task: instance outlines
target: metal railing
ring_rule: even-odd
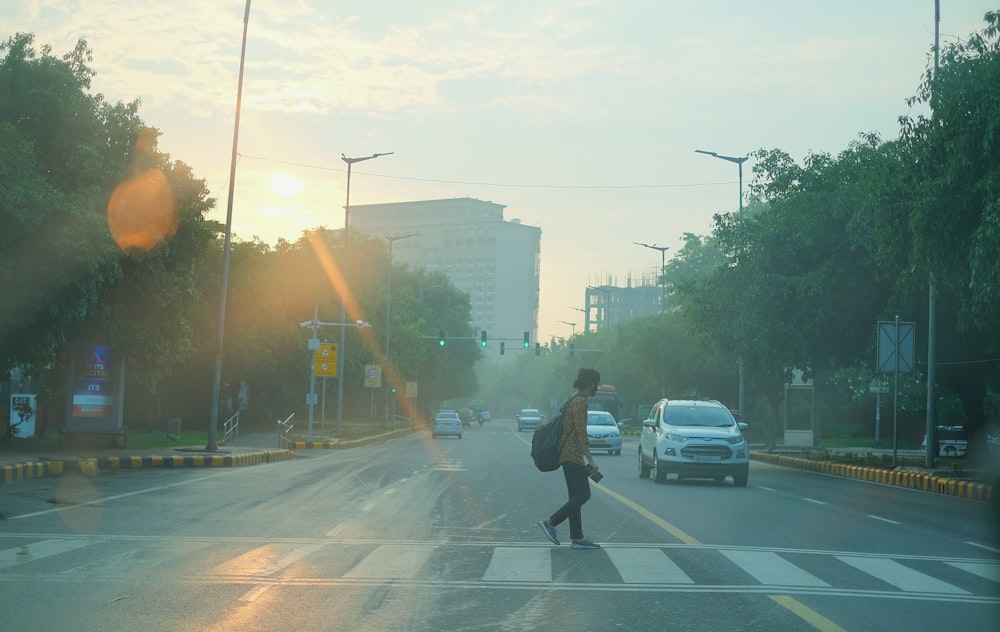
[[[232,440],[233,440],[238,436],[239,428],[239,411],[238,411],[223,423],[223,427],[224,433],[223,442],[228,444]]]
[[[293,411],[284,421],[280,420],[277,420],[278,430],[278,448],[284,448],[289,441],[288,436],[293,428],[291,421],[295,414]]]

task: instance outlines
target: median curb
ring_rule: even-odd
[[[96,475],[102,470],[154,468],[209,467],[239,467],[297,459],[294,453],[286,449],[241,451],[234,454],[219,454],[215,453],[191,455],[148,455],[48,458],[41,457],[35,460],[9,464],[0,466],[0,485],[36,478],[42,478],[72,473],[88,476]]]
[[[992,485],[940,476],[917,471],[879,468],[838,463],[824,460],[820,461],[765,452],[751,451],[751,458],[779,465],[895,486],[981,501],[992,501],[996,499]]]

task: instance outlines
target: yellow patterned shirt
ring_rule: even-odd
[[[587,399],[581,395],[574,395],[567,407],[563,417],[562,433],[560,443],[560,463],[570,462],[585,465],[584,456],[589,450],[589,444],[587,432]]]

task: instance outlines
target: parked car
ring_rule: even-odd
[[[597,410],[588,412],[587,427],[590,451],[603,450],[610,454],[621,455],[621,423],[616,421],[612,414],[606,411]]]
[[[519,432],[526,429],[529,430],[535,430],[542,422],[542,417],[540,411],[537,409],[523,409],[516,415],[517,423],[517,427]]]
[[[720,482],[730,475],[736,487],[747,486],[749,467],[749,447],[742,433],[746,425],[737,421],[729,410],[718,401],[682,400],[663,399],[655,404],[644,422],[638,450],[638,473],[640,478],[652,477],[657,482],[663,483],[671,473],[681,477],[712,478]]]
[[[948,457],[960,457],[965,455],[968,447],[968,443],[965,432],[964,427],[960,425],[949,425],[947,426],[937,426],[938,455]],[[921,450],[926,450],[927,444],[927,438],[925,433],[921,445]]]
[[[463,432],[463,424],[457,412],[449,410],[443,410],[436,413],[432,429],[432,437],[436,438],[440,436],[456,436],[461,440]]]

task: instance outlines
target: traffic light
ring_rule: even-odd
[[[439,330],[439,346],[444,347],[446,343],[445,335],[445,331],[443,329]]]
[[[392,388],[391,386],[391,393],[394,394],[397,392],[397,388],[393,386]]]
[[[481,347],[486,348],[487,346],[487,331],[482,329],[481,334]]]
[[[501,341],[500,344],[500,355],[504,355],[505,351],[505,342]]]
[[[530,347],[530,341],[529,332],[525,330],[523,340],[523,345],[524,349],[529,349]]]
[[[535,345],[535,355],[538,356],[540,355],[540,343],[536,342]]]

